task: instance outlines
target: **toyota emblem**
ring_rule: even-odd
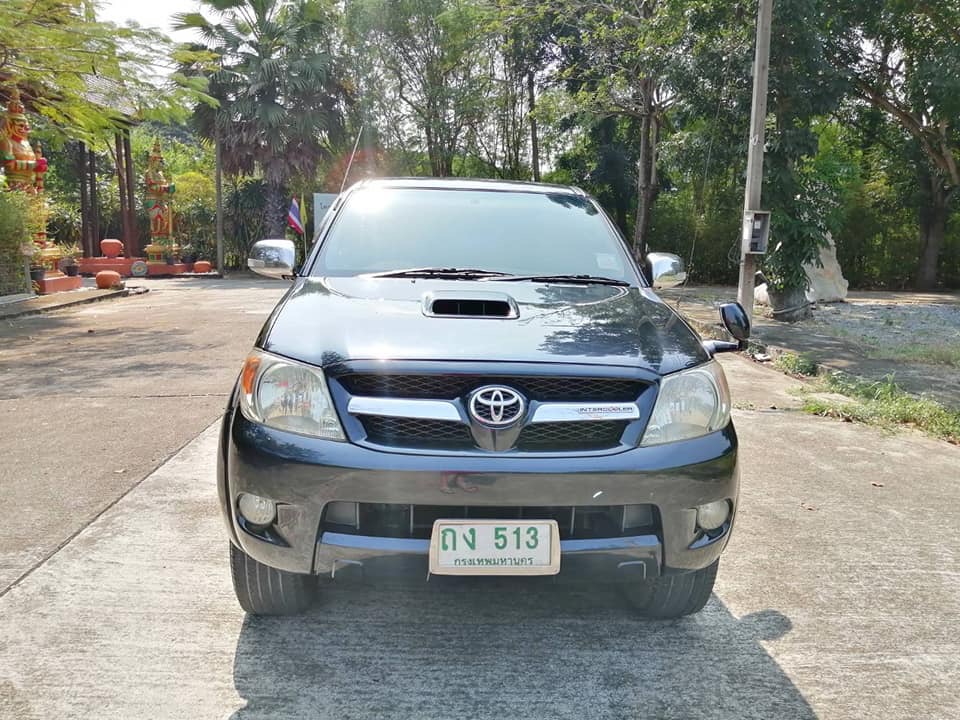
[[[474,420],[483,425],[500,428],[514,424],[522,417],[525,407],[525,401],[519,393],[507,387],[499,386],[487,386],[478,389],[471,395],[469,405],[470,414]]]

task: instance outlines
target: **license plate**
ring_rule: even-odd
[[[434,522],[430,547],[430,573],[442,575],[550,575],[558,573],[560,568],[560,545],[558,523],[553,520],[524,521],[506,520],[471,520],[439,519]]]

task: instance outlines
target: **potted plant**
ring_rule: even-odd
[[[59,245],[62,255],[59,265],[61,270],[68,276],[73,277],[79,275],[79,266],[77,259],[82,253],[78,244],[73,243]]]
[[[163,257],[167,265],[174,265],[177,261],[176,247],[171,239],[160,240],[160,243],[164,247]]]
[[[30,243],[29,246],[24,246],[24,254],[30,258],[30,265],[29,270],[31,282],[35,283],[43,280],[45,275],[45,268],[42,263],[42,249],[34,243]]]
[[[192,264],[198,259],[196,248],[190,244],[186,244],[180,247],[180,258],[183,263]]]

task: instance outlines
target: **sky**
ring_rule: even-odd
[[[124,25],[129,20],[135,21],[144,27],[158,28],[177,41],[185,41],[191,39],[183,33],[176,33],[171,30],[171,17],[175,14],[195,11],[198,4],[197,0],[100,0],[98,4],[98,19]]]

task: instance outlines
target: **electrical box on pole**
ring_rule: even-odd
[[[750,254],[761,255],[766,253],[768,249],[770,230],[770,211],[749,210],[744,212],[742,230],[742,254]]]

